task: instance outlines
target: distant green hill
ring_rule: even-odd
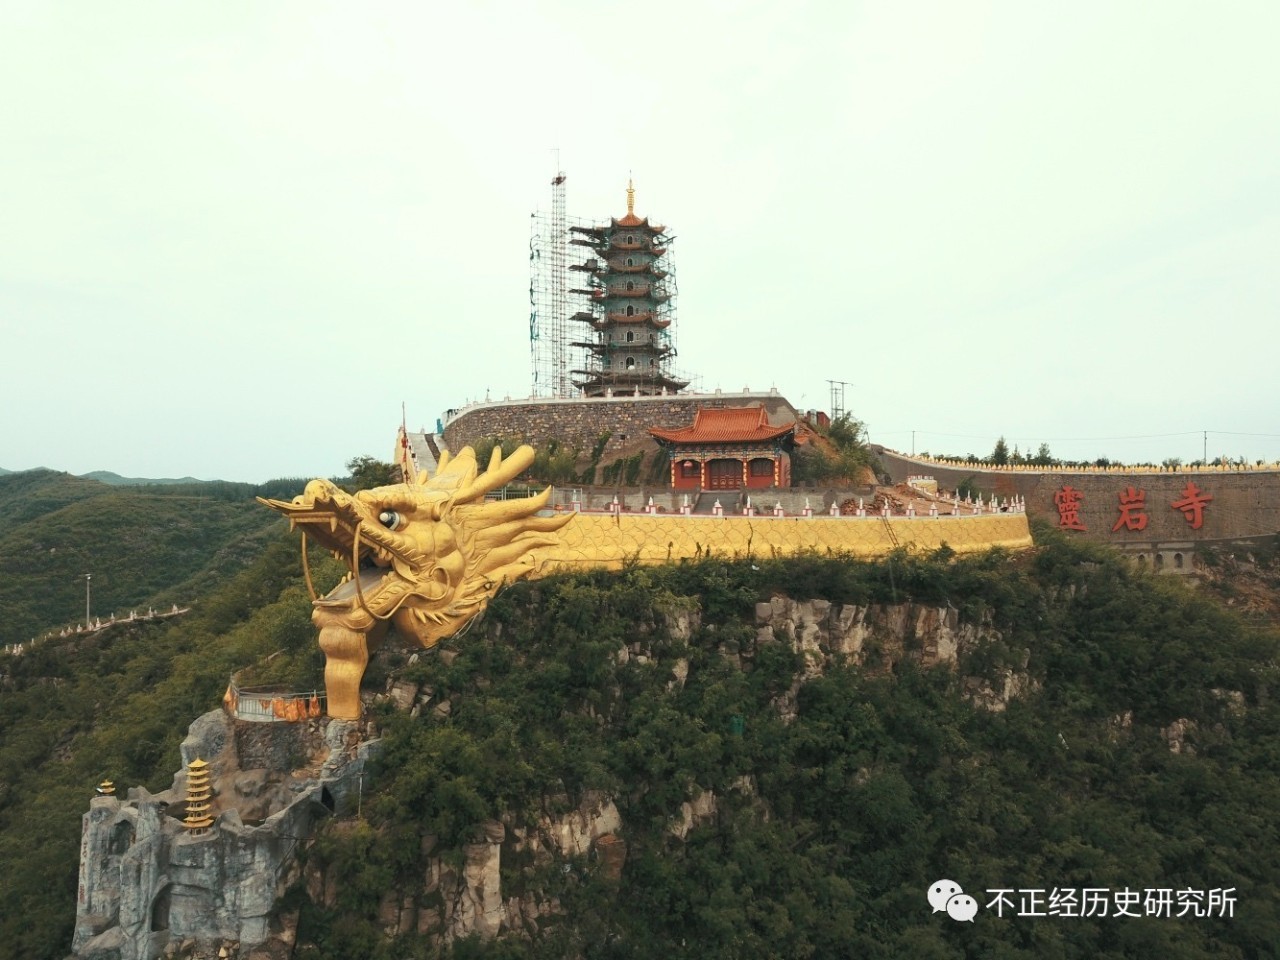
[[[53,512],[70,504],[111,492],[105,485],[67,474],[39,468],[32,470],[8,473],[0,477],[0,538],[19,525]]]
[[[95,480],[104,484],[118,486],[155,485],[188,484],[196,484],[204,482],[220,482],[218,481],[202,481],[194,477],[174,478],[143,478],[125,477],[110,471],[100,471],[77,475],[85,479]],[[56,471],[50,471],[45,468],[36,468],[28,471],[16,471],[21,472],[47,473]],[[10,475],[16,472],[0,467],[0,476]]]
[[[96,480],[107,485],[120,486],[192,484],[205,482],[192,477],[176,478],[139,478],[125,477],[109,471],[95,471],[81,475],[85,478]]]
[[[143,783],[153,791],[167,787],[181,762],[177,749],[191,720],[217,705],[231,672],[289,647],[299,677],[312,684],[324,670],[309,619],[310,605],[301,577],[296,539],[285,536],[283,523],[276,523],[259,542],[239,548],[254,555],[251,564],[220,583],[211,576],[187,583],[193,611],[180,618],[119,624],[92,636],[45,640],[16,658],[0,653],[0,960],[57,960],[69,952],[75,907],[80,820],[97,783],[109,776],[125,787]],[[313,557],[318,585],[327,590],[336,579],[327,557]],[[270,661],[276,671],[288,668],[285,657]],[[278,672],[272,679],[292,679]]]
[[[91,609],[94,615],[126,614],[130,608],[155,603],[186,603],[209,591],[258,555],[276,518],[251,499],[259,491],[285,496],[301,487],[296,480],[261,486],[217,482],[143,487],[112,487],[97,481],[42,469],[0,476],[0,644],[23,642],[44,631],[72,624],[84,618],[84,573],[92,574]]]

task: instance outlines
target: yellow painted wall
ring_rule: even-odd
[[[1025,514],[998,514],[963,517],[918,518],[790,517],[723,517],[629,514],[617,515],[579,514],[557,533],[559,544],[536,551],[541,562],[535,574],[545,574],[561,569],[606,567],[617,568],[632,559],[642,563],[660,563],[711,555],[726,557],[790,555],[810,551],[872,557],[887,554],[898,545],[928,551],[946,544],[958,553],[975,552],[998,546],[1015,550],[1033,545]]]

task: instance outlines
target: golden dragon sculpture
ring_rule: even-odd
[[[312,615],[326,659],[325,676],[329,716],[344,719],[360,717],[359,687],[371,652],[378,648],[390,622],[427,649],[454,633],[480,612],[503,583],[521,578],[534,570],[534,549],[555,543],[549,535],[570,521],[573,515],[537,516],[547,505],[552,489],[521,499],[486,502],[485,495],[519,476],[534,460],[534,450],[523,445],[505,459],[496,447],[486,470],[480,472],[472,448],[463,448],[455,458],[443,453],[435,476],[420,474],[415,481],[348,494],[328,480],[314,479],[294,501],[258,500],[289,517],[291,529],[301,527],[303,565],[314,606]],[[336,588],[321,598],[316,595],[306,563],[306,544],[308,535],[348,563],[349,573]]]
[[[650,507],[643,513],[553,513],[547,509],[552,489],[528,497],[488,502],[485,495],[519,477],[534,461],[533,448],[521,446],[505,459],[497,448],[483,472],[469,446],[452,458],[443,453],[436,475],[349,494],[327,480],[314,480],[291,502],[261,499],[303,531],[302,556],[321,648],[326,657],[325,678],[329,716],[354,720],[361,714],[360,685],[370,654],[378,648],[390,624],[428,649],[456,633],[481,612],[503,584],[564,569],[618,568],[629,562],[656,564],[709,556],[784,556],[809,551],[858,556],[880,556],[902,546],[933,550],[945,543],[956,552],[1031,546],[1025,514],[1002,514],[939,519],[892,517],[849,518],[836,516],[740,517],[672,514]],[[308,536],[346,561],[350,572],[336,588],[323,597],[317,596],[305,563]]]

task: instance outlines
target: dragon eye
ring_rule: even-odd
[[[393,530],[399,526],[401,520],[400,516],[396,511],[390,510],[383,510],[378,517],[379,521],[386,527]]]

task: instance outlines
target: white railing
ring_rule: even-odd
[[[233,718],[250,722],[299,722],[324,716],[326,695],[321,689],[302,692],[284,691],[276,687],[240,687],[232,677],[223,699],[224,707]]]

